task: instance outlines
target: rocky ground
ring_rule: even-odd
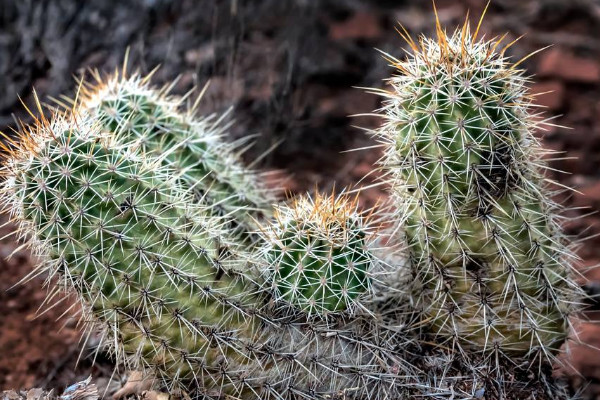
[[[254,133],[258,138],[256,146],[246,155],[249,162],[278,144],[261,162],[261,167],[280,170],[286,175],[285,188],[293,193],[319,188],[326,190],[354,185],[369,172],[380,154],[377,148],[354,152],[341,151],[376,144],[360,127],[370,129],[378,125],[377,117],[348,117],[376,109],[381,99],[355,87],[382,87],[391,70],[375,48],[401,58],[404,44],[393,28],[400,22],[413,34],[432,34],[434,20],[431,3],[418,0],[255,0],[184,0],[80,1],[71,0],[3,0],[0,5],[0,129],[8,134],[18,118],[28,118],[18,98],[32,106],[32,86],[43,100],[76,90],[72,75],[82,75],[89,67],[108,72],[121,65],[126,49],[130,48],[130,65],[146,72],[161,64],[153,82],[161,84],[180,76],[173,89],[178,94],[211,82],[201,107],[203,112],[221,112],[233,106],[236,123],[231,133],[234,138]],[[573,208],[564,229],[579,238],[590,237],[581,244],[582,274],[591,280],[590,287],[600,287],[600,272],[586,269],[600,262],[600,168],[600,4],[593,0],[493,0],[482,28],[488,37],[508,32],[507,43],[525,34],[509,52],[516,60],[541,47],[552,46],[522,64],[534,75],[533,89],[548,115],[557,115],[549,129],[538,133],[547,147],[565,152],[562,158],[551,162],[551,167],[564,171],[551,177],[578,190],[560,199]],[[69,299],[38,317],[37,311],[45,297],[40,278],[12,287],[31,270],[31,257],[22,249],[5,262],[4,258],[18,246],[9,238],[0,242],[0,389],[40,386],[60,388],[91,375],[98,377],[98,387],[106,386],[112,370],[101,354],[94,366],[86,356],[76,365],[81,349]],[[575,345],[570,359],[574,385],[588,384],[585,393],[589,399],[600,395],[600,328],[595,323],[582,323],[581,338],[587,345]],[[462,21],[468,8],[477,19],[486,2],[478,0],[437,0],[440,18],[444,26],[453,27]],[[382,186],[367,190],[361,199],[366,207],[387,194]],[[373,176],[360,182],[369,186]],[[2,236],[11,230],[10,226],[3,228]]]

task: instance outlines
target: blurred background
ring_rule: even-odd
[[[76,87],[74,78],[95,67],[106,74],[121,66],[126,49],[130,47],[129,68],[147,72],[160,65],[152,81],[159,86],[177,79],[172,92],[182,94],[211,80],[200,108],[202,113],[223,112],[233,106],[232,138],[257,134],[257,143],[246,155],[248,163],[281,141],[260,163],[261,168],[282,171],[285,189],[292,193],[315,189],[330,190],[354,185],[370,172],[381,151],[376,148],[353,152],[342,151],[377,144],[364,130],[375,128],[379,122],[376,117],[348,117],[353,114],[368,113],[380,107],[380,99],[358,87],[385,87],[384,79],[393,72],[376,48],[402,58],[405,44],[394,29],[400,23],[414,36],[434,33],[434,17],[431,1],[413,0],[0,0],[0,130],[10,135],[18,119],[29,120],[18,96],[29,106],[33,105],[32,87],[44,102],[63,93],[73,97]],[[586,286],[592,292],[600,288],[600,271],[588,271],[600,258],[600,206],[600,0],[492,0],[481,30],[489,37],[507,33],[506,44],[525,34],[508,52],[516,60],[542,47],[553,45],[522,64],[536,81],[532,87],[547,115],[556,117],[546,131],[537,132],[547,148],[566,152],[561,160],[551,161],[551,167],[565,172],[550,177],[578,190],[559,199],[571,208],[565,230],[576,237],[591,237],[581,245],[582,273],[591,280]],[[46,295],[39,279],[11,288],[31,270],[32,261],[26,250],[19,250],[8,260],[4,259],[19,246],[11,238],[0,241],[0,389],[40,386],[60,389],[91,374],[100,387],[107,386],[113,367],[102,353],[92,366],[89,348],[81,349],[78,330],[68,300],[38,317],[37,311]],[[587,399],[600,399],[600,326],[592,322],[580,323],[582,345],[573,346],[566,370],[574,387],[583,387]],[[449,30],[464,21],[467,10],[476,22],[487,2],[480,0],[437,0],[440,20]],[[361,200],[365,208],[387,194],[384,186],[365,191]],[[1,237],[13,230],[10,225],[3,227]],[[376,178],[372,176],[360,183],[368,186]]]

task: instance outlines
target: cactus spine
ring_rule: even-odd
[[[418,285],[415,300],[432,334],[442,341],[456,343],[466,350],[486,354],[497,353],[518,356],[542,354],[542,358],[551,358],[567,336],[568,320],[578,289],[570,277],[571,256],[557,222],[560,207],[553,202],[543,171],[542,150],[533,132],[539,123],[526,85],[528,81],[516,64],[511,65],[500,46],[501,40],[476,40],[477,34],[471,35],[468,23],[448,37],[437,21],[437,40],[422,38],[419,44],[406,37],[414,52],[404,61],[391,59],[399,74],[389,80],[392,87],[384,108],[386,122],[378,133],[389,144],[382,165],[391,172],[399,219],[403,221]]]
[[[86,311],[103,327],[105,340],[121,362],[131,367],[149,368],[167,381],[171,391],[181,385],[205,398],[284,399],[354,398],[358,399],[399,398],[406,389],[405,371],[407,367],[396,349],[402,336],[369,320],[356,318],[349,322],[315,322],[274,303],[246,273],[246,268],[235,241],[230,240],[222,218],[215,215],[207,205],[193,203],[172,173],[158,161],[120,148],[113,135],[105,136],[94,120],[63,115],[31,127],[18,146],[8,156],[3,170],[2,201],[19,224],[21,237],[29,238],[34,249],[46,262],[40,267],[50,274],[62,276],[66,285],[77,292]]]
[[[94,73],[95,82],[86,82],[82,84],[80,113],[87,113],[102,124],[103,128],[119,136],[119,140],[132,145],[142,152],[161,157],[164,163],[174,170],[183,185],[192,188],[197,201],[210,205],[212,210],[228,217],[237,230],[248,238],[254,237],[251,233],[256,229],[254,221],[260,219],[267,213],[273,198],[264,186],[257,173],[245,167],[239,159],[242,145],[225,142],[223,138],[228,126],[214,116],[200,118],[193,116],[194,108],[186,112],[182,111],[183,99],[168,94],[170,88],[154,89],[148,83],[150,76],[144,78],[135,73],[127,78],[124,72],[103,80],[98,73]]]
[[[312,315],[325,316],[330,313],[343,311],[350,312],[360,307],[359,299],[371,291],[372,274],[378,263],[368,248],[369,240],[367,236],[370,232],[364,217],[357,211],[357,203],[344,194],[338,197],[317,194],[314,198],[304,196],[294,200],[291,205],[282,205],[276,207],[273,223],[264,229],[263,247],[261,251],[267,267],[267,275],[276,296]]]

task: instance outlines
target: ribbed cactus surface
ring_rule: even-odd
[[[254,220],[259,219],[267,212],[273,199],[256,172],[244,166],[238,155],[243,151],[241,145],[225,141],[224,137],[228,126],[215,116],[200,118],[193,115],[193,110],[184,110],[182,99],[168,94],[168,87],[160,90],[150,87],[149,79],[135,74],[127,78],[123,72],[104,79],[95,73],[95,82],[85,82],[82,87],[79,113],[86,113],[99,120],[104,129],[118,135],[120,140],[145,153],[159,157],[175,171],[184,186],[192,188],[197,200],[212,206],[212,210],[230,218],[243,234],[248,235],[256,229]]]
[[[413,50],[405,61],[391,60],[399,74],[389,80],[391,87],[384,108],[386,122],[378,133],[389,145],[382,165],[391,172],[399,219],[403,220],[416,279],[415,300],[432,334],[445,341],[453,341],[475,352],[499,351],[507,354],[520,355],[541,351],[548,356],[557,350],[565,339],[576,286],[569,277],[571,258],[556,218],[560,209],[553,201],[543,174],[543,153],[533,132],[539,123],[523,71],[510,64],[498,41],[477,40],[470,32],[467,24],[449,37],[438,24],[438,40],[422,38],[418,44],[407,38]]]
[[[215,215],[207,205],[192,202],[173,174],[158,161],[123,149],[91,119],[63,116],[34,125],[21,139],[21,144],[8,155],[3,170],[2,201],[44,262],[40,268],[52,275],[61,275],[64,283],[78,294],[86,312],[85,321],[93,321],[104,329],[103,339],[120,361],[131,368],[148,368],[164,379],[170,390],[181,386],[204,398],[283,399],[366,399],[401,398],[407,387],[407,367],[399,351],[402,335],[379,326],[375,320],[356,318],[349,322],[310,321],[304,314],[276,304],[246,273],[247,269],[240,251],[223,227],[223,219]]]
[[[359,306],[359,299],[370,291],[372,276],[378,262],[368,248],[370,233],[364,217],[358,212],[356,202],[345,195],[337,196],[326,196],[318,194],[313,198],[304,196],[294,200],[290,205],[283,205],[276,207],[273,223],[264,228],[264,238],[261,251],[266,267],[266,273],[276,296],[312,315],[326,315],[333,312],[348,311]]]

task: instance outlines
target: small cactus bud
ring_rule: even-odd
[[[370,292],[372,276],[379,262],[369,250],[369,234],[373,233],[367,223],[366,218],[357,211],[357,202],[344,195],[336,197],[317,194],[314,198],[303,196],[292,201],[290,205],[277,205],[272,223],[263,229],[263,242],[262,255],[267,268],[266,272],[276,297],[296,306],[311,315],[324,315],[356,308],[360,299]]]

